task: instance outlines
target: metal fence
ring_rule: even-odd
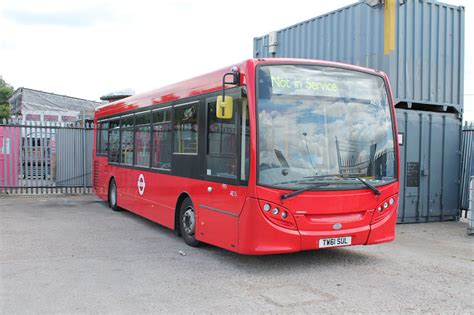
[[[62,193],[90,193],[92,185],[92,157],[93,135],[93,123],[88,121],[70,122],[51,122],[47,121],[29,122],[11,120],[7,121],[0,121],[0,194],[39,194]]]

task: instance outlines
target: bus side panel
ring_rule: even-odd
[[[123,208],[169,228],[174,229],[174,208],[177,198],[176,194],[172,194],[173,187],[169,184],[170,180],[166,180],[167,175],[149,172],[145,172],[141,170],[134,170],[114,167],[114,173],[117,178],[117,183],[119,195],[118,202],[119,206]],[[139,181],[143,188],[139,191]],[[139,180],[141,176],[144,180]]]
[[[133,177],[133,171],[127,173],[125,169],[113,166],[112,165],[111,170],[117,186],[117,205],[122,208],[132,211],[132,205],[133,203],[129,195],[127,184],[127,177]]]
[[[242,210],[248,190],[248,186],[240,186],[215,182],[209,182],[197,181],[192,195],[196,199],[195,202],[196,211],[199,217],[198,226],[197,238],[204,242],[231,250],[235,251],[238,243],[238,219]]]
[[[152,173],[146,173],[142,172],[146,181],[146,188],[143,196],[148,200],[154,201],[153,202],[151,211],[155,213],[156,222],[169,228],[174,230],[174,220],[176,203],[181,192],[179,185],[184,183],[176,183],[176,178],[166,174]],[[138,182],[138,174],[136,180]],[[173,185],[179,186],[177,188]]]
[[[196,228],[196,238],[200,241],[232,251],[237,251],[238,239],[238,218],[229,215],[216,212],[205,208],[199,207],[198,211],[199,215],[196,217],[198,224]]]

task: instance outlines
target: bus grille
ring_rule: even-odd
[[[93,186],[96,187],[97,187],[98,183],[99,169],[98,161],[94,161],[93,172]]]

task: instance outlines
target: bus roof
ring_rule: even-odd
[[[384,73],[371,69],[353,65],[329,61],[305,59],[281,58],[261,58],[257,59],[248,59],[242,62],[209,73],[147,92],[128,97],[120,100],[97,107],[95,111],[96,117],[102,117],[150,106],[199,95],[216,91],[222,88],[222,80],[223,74],[230,71],[231,67],[235,66],[239,67],[241,74],[241,85],[247,84],[249,70],[254,69],[258,64],[267,63],[309,63],[330,66],[334,66],[386,76]]]

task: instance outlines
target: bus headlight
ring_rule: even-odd
[[[263,200],[259,200],[259,207],[262,214],[268,221],[276,225],[289,229],[296,230],[297,228],[296,220],[291,211],[284,207],[283,205],[269,201]]]
[[[379,222],[389,215],[392,215],[395,210],[396,213],[398,204],[397,205],[398,195],[394,195],[382,201],[375,209],[374,214],[372,220],[372,224]]]

